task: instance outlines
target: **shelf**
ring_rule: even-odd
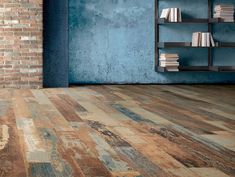
[[[234,48],[235,46],[235,42],[218,42],[219,49],[220,48]]]
[[[170,22],[166,19],[163,19],[159,18],[159,9],[160,5],[159,4],[160,0],[155,0],[155,70],[158,72],[174,72],[174,73],[178,72],[178,71],[167,71],[167,69],[163,67],[159,67],[159,61],[160,51],[159,49],[169,48],[173,48],[178,49],[178,48],[193,49],[203,49],[208,50],[207,55],[207,66],[179,66],[179,71],[180,72],[235,72],[235,66],[212,66],[214,62],[215,54],[215,50],[219,49],[220,48],[235,48],[235,41],[233,42],[223,42],[222,43],[223,39],[220,39],[220,41],[215,41],[215,46],[205,47],[200,46],[196,47],[193,47],[192,44],[191,39],[188,40],[191,42],[163,42],[165,41],[160,42],[160,39],[161,35],[159,29],[160,25],[172,25],[172,27],[176,28],[179,26],[176,24],[183,25],[191,24],[193,25],[202,24],[206,27],[207,25],[207,30],[205,30],[213,35],[214,33],[213,29],[214,31],[213,26],[218,24],[219,25],[227,24],[228,25],[234,25],[235,23],[235,22],[224,22],[224,20],[220,18],[213,18],[213,1],[211,0],[207,0],[206,7],[207,5],[207,18],[195,18],[188,16],[188,19],[183,18],[181,22]],[[170,2],[172,0],[163,0],[165,1],[169,1]],[[191,9],[196,11],[198,9]],[[180,32],[179,35],[181,35]]]
[[[219,66],[218,69],[219,72],[234,72],[235,70],[235,66]]]
[[[201,71],[205,72],[214,71],[211,67],[205,66],[179,66],[179,71],[175,71],[175,72],[190,71]],[[172,71],[168,71],[165,67],[161,67],[159,66],[156,68],[158,72],[170,72]]]
[[[194,71],[201,72],[234,72],[235,70],[235,66],[179,66],[179,71],[169,71],[164,67],[157,66],[156,69],[156,71],[161,72],[175,72],[173,73],[180,72],[196,72]]]
[[[207,23],[205,24],[211,23],[213,24],[218,23],[218,24],[222,23],[231,24],[235,24],[235,22],[224,22],[223,19],[219,18],[202,19],[183,19],[182,22],[170,22],[166,19],[160,18],[157,19],[159,25],[160,24],[198,24]]]
[[[217,67],[207,66],[180,66],[179,69],[181,71],[197,71],[210,72],[214,72],[218,71],[218,68]]]
[[[208,19],[183,19],[182,22],[170,22],[166,19],[159,18],[158,20],[158,24],[185,24],[200,23],[198,24],[203,23],[208,23]]]
[[[235,22],[224,22],[223,19],[219,18],[210,18],[209,21],[209,23],[222,23],[231,24],[235,24]]]
[[[192,42],[159,42],[158,44],[158,48],[231,48],[235,48],[235,42],[216,42],[214,47],[213,46],[207,47],[197,46],[199,47],[193,47],[191,43]]]
[[[186,48],[186,47],[190,48],[191,46],[191,42],[159,42],[158,44],[158,48],[176,48],[180,47],[181,49],[181,47]]]

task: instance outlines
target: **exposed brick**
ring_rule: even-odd
[[[42,60],[43,46],[42,42],[43,20],[43,0],[0,0],[0,88],[42,88]]]

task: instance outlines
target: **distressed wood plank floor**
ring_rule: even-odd
[[[77,177],[208,177],[222,177],[235,176],[235,86],[138,86],[96,86],[74,87],[66,89],[21,90],[0,89],[0,177],[68,177],[72,176]]]

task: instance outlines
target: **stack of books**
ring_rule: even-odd
[[[192,39],[192,47],[208,47],[212,46],[213,48],[215,45],[215,43],[213,38],[211,34],[212,33],[204,32],[195,32],[194,34],[193,32]]]
[[[165,19],[166,19],[170,22],[182,22],[182,20],[181,9],[177,8],[166,8],[168,9],[163,9],[161,14],[160,18]]]
[[[215,13],[214,14],[214,18],[220,18],[225,22],[234,22],[234,5],[230,4],[232,5],[228,4],[227,5],[225,4],[221,5],[223,4],[219,5],[216,5],[214,9]]]
[[[160,56],[160,60],[158,61],[160,61],[159,65],[162,67],[166,68],[168,72],[169,71],[179,71],[178,66],[179,68],[179,61],[178,63],[179,57],[179,55],[177,54],[161,54]]]

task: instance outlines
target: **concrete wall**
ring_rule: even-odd
[[[164,83],[235,83],[235,73],[205,73],[201,72],[193,73],[156,73],[154,70],[154,0],[70,0],[69,4],[69,79],[70,83]],[[201,25],[184,25],[162,26],[160,29],[160,41],[191,41],[192,32],[197,31],[207,31],[206,25]],[[199,0],[195,1],[187,0],[182,1],[174,0],[169,1],[161,1],[160,8],[167,7],[181,7],[184,13],[183,17],[207,17],[207,7],[205,0]],[[177,49],[181,56],[181,64],[186,65],[206,65],[207,59],[207,49]],[[216,49],[216,64],[230,65],[231,64],[235,65],[235,49]],[[224,37],[225,41],[235,40],[234,29],[234,25],[220,26],[214,26],[216,40],[223,36],[217,32],[221,31],[230,35]]]

